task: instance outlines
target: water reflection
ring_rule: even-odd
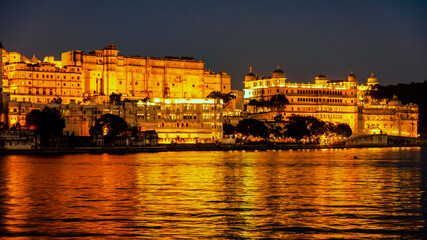
[[[99,237],[115,236],[122,238],[146,237],[155,238],[185,236],[195,238],[326,238],[397,238],[407,236],[418,237],[425,233],[426,213],[426,170],[427,150],[419,148],[373,148],[369,149],[313,150],[250,152],[231,151],[227,152],[173,152],[127,155],[123,156],[83,154],[51,157],[31,156],[4,156],[0,158],[0,230],[8,236]]]

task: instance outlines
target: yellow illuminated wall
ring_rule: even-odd
[[[104,105],[92,103],[84,104],[58,104],[50,103],[48,104],[10,101],[9,108],[8,120],[10,127],[18,124],[25,129],[26,117],[32,110],[37,109],[41,110],[46,106],[59,109],[65,121],[65,126],[64,133],[69,134],[74,133],[75,136],[89,136],[89,130],[95,123],[98,118],[105,114],[112,114],[120,116],[132,127],[138,127],[141,131],[148,130],[156,130],[159,136],[159,143],[169,143],[174,142],[185,143],[208,142],[215,142],[222,139],[223,125],[223,119],[222,100],[207,99],[153,99],[148,101],[128,102],[124,104],[116,105]]]
[[[289,103],[283,112],[277,112],[270,109],[250,106],[247,106],[249,117],[267,120],[273,120],[278,114],[282,114],[285,119],[293,115],[312,116],[324,121],[335,123],[345,123],[349,125],[354,133],[369,134],[375,134],[386,133],[390,135],[417,137],[418,113],[418,107],[414,104],[403,105],[395,98],[389,101],[384,100],[378,101],[367,100],[367,93],[373,85],[378,84],[377,78],[372,74],[367,81],[367,85],[359,85],[356,77],[353,72],[345,80],[328,80],[326,76],[321,74],[315,77],[315,84],[293,83],[287,82],[284,72],[278,68],[272,73],[272,77],[268,77],[260,78],[256,75],[252,73],[252,68],[245,78],[245,103],[248,104],[250,100],[255,99],[259,101],[269,99],[276,94],[285,94],[289,101]]]
[[[122,93],[122,99],[137,100],[147,98],[203,98],[213,91],[227,93],[231,92],[231,78],[225,71],[216,74],[209,70],[205,70],[203,61],[187,57],[168,57],[160,58],[118,55],[118,51],[116,47],[110,44],[101,50],[97,50],[87,53],[77,50],[62,53],[62,61],[55,61],[53,57],[45,57],[43,62],[34,57],[30,60],[18,53],[2,50],[3,54],[2,61],[5,67],[4,71],[5,77],[3,81],[6,92],[10,92],[12,100],[21,101],[27,101],[35,103],[48,103],[55,97],[60,96],[65,103],[74,102],[83,102],[92,100],[98,103],[108,102],[110,93]]]

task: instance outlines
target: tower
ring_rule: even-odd
[[[103,77],[101,81],[101,94],[109,95],[113,92],[118,92],[117,70],[118,58],[117,60],[118,52],[117,48],[113,44],[109,44],[109,45],[103,48]]]
[[[3,46],[1,41],[0,43],[0,94],[4,91],[2,91],[3,75],[3,65],[2,67],[3,63]]]

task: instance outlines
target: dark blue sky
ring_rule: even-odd
[[[328,75],[330,79],[340,79],[346,77],[352,68],[360,81],[364,82],[373,71],[382,85],[427,81],[427,1],[300,1],[289,1],[159,1],[0,1],[0,40],[8,51],[17,51],[29,57],[35,54],[39,59],[50,54],[60,59],[60,53],[75,49],[89,51],[102,48],[109,43],[115,44],[122,55],[135,55],[161,57],[168,55],[173,56],[191,56],[205,61],[206,67],[218,72],[223,69],[231,75],[233,88],[242,90],[244,77],[250,66],[262,76],[268,76],[279,64],[290,82],[312,82],[315,76],[320,73]]]

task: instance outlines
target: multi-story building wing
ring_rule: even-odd
[[[99,103],[109,102],[109,94],[116,93],[122,94],[122,99],[136,100],[147,98],[177,98],[182,99],[203,98],[213,91],[227,93],[231,92],[231,77],[223,71],[217,74],[204,69],[204,62],[190,57],[168,57],[160,58],[133,56],[124,56],[118,55],[118,50],[114,45],[110,44],[102,50],[97,50],[87,53],[77,50],[62,53],[61,61],[56,61],[51,57],[46,57],[43,62],[35,58],[29,59],[16,52],[7,52],[2,48],[2,61],[4,77],[2,81],[5,92],[9,92],[12,100],[47,103],[59,97],[66,103],[73,102],[82,102],[93,100]]]
[[[269,120],[273,120],[278,114],[282,115],[284,119],[292,115],[311,116],[334,123],[346,123],[354,129],[357,129],[357,80],[353,73],[349,75],[347,80],[329,81],[325,75],[317,75],[314,84],[294,83],[288,82],[283,71],[279,68],[272,73],[272,77],[259,78],[250,71],[245,78],[245,101],[247,105],[253,99],[260,101],[270,99],[273,95],[280,94],[284,94],[288,98],[289,103],[283,112],[267,111],[263,113],[264,109],[249,106],[249,113],[255,113],[254,117]]]
[[[378,84],[377,78],[372,74],[367,81],[367,85],[359,85],[356,77],[352,72],[345,80],[328,80],[326,76],[322,74],[316,76],[314,84],[294,83],[287,82],[284,72],[279,68],[273,72],[271,77],[258,78],[258,76],[252,73],[252,68],[245,78],[245,99],[250,117],[266,120],[275,120],[275,117],[280,114],[285,119],[293,115],[312,116],[324,121],[335,123],[344,123],[349,125],[354,133],[368,134],[379,133],[386,133],[390,135],[406,136],[417,137],[418,111],[418,107],[414,104],[403,105],[395,98],[389,101],[384,100],[380,101],[366,101],[367,93],[371,88],[371,86]],[[260,107],[252,106],[248,103],[253,99],[258,101],[267,100],[277,94],[285,94],[289,102],[281,112],[273,111]]]
[[[74,133],[75,136],[89,136],[89,130],[95,123],[97,119],[106,114],[113,114],[121,117],[132,127],[137,127],[140,131],[149,130],[155,130],[158,134],[160,143],[167,143],[176,142],[185,143],[208,142],[214,142],[222,138],[223,124],[223,119],[222,100],[207,99],[192,99],[188,100],[180,99],[152,99],[147,101],[127,102],[119,105],[109,104],[97,104],[93,102],[85,104],[77,104],[72,102],[68,104],[48,103],[35,103],[11,101],[9,104],[8,122],[10,126],[26,126],[26,116],[32,111],[36,109],[41,110],[45,107],[55,108],[59,110],[65,121],[65,126],[64,133],[69,134]]]
[[[4,87],[8,90],[11,96],[11,100],[38,103],[48,103],[55,99],[61,98],[64,103],[77,102],[82,102],[83,85],[82,84],[82,71],[81,67],[69,67],[59,68],[51,63],[41,62],[33,63],[18,62],[14,63],[10,63],[4,66],[7,80]]]
[[[394,96],[390,101],[383,100],[379,101],[370,99],[361,107],[361,114],[359,114],[359,125],[362,133],[369,134],[384,134],[411,137],[417,137],[418,115],[418,106],[415,104],[410,104],[404,105]]]
[[[136,124],[143,130],[154,130],[159,134],[159,143],[166,143],[177,142],[186,143],[209,142],[214,142],[222,138],[223,132],[223,114],[222,103],[220,100],[208,99],[192,99],[188,100],[180,99],[154,99],[153,103],[140,101],[137,104],[137,111]]]
[[[231,78],[223,71],[216,75],[210,71],[204,69],[204,62],[200,60],[195,60],[190,57],[171,57],[159,58],[132,56],[120,56],[117,49],[114,45],[110,44],[102,50],[97,50],[87,53],[77,50],[66,52],[62,54],[62,66],[82,67],[84,74],[84,95],[87,97],[97,98],[105,100],[112,93],[121,93],[124,98],[132,99],[155,98],[203,98],[209,94],[213,90],[227,93],[231,91],[230,86]]]

